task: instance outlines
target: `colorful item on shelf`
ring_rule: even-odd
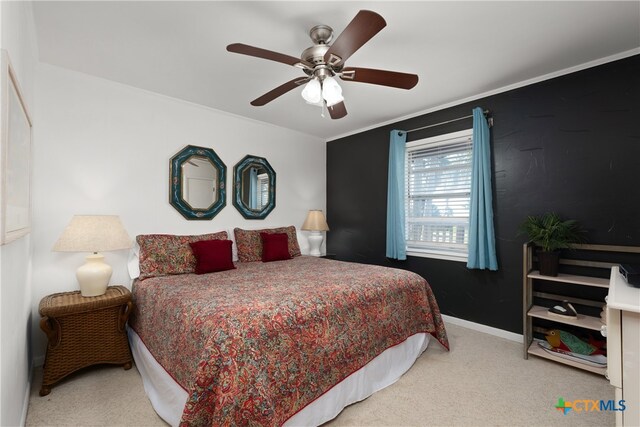
[[[566,318],[570,318],[577,319],[577,312],[573,306],[567,300],[563,300],[560,305],[554,306],[548,309],[549,314]]]
[[[594,336],[590,334],[589,333],[588,343],[593,346],[601,350],[601,353],[604,354],[606,353],[607,343],[606,338],[601,340],[594,338]]]
[[[607,367],[607,357],[601,354],[589,355],[585,355],[571,352],[552,347],[547,341],[536,340],[539,346],[545,351],[558,357],[595,367]]]
[[[548,342],[553,348],[571,352],[573,353],[585,355],[592,355],[603,354],[602,350],[594,345],[585,342],[571,333],[561,330],[555,329],[550,331],[545,337]]]

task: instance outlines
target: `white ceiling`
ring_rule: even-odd
[[[327,139],[346,134],[540,76],[640,47],[640,2],[589,1],[585,2],[348,2],[339,1],[257,2],[154,2],[35,1],[34,9],[40,60],[45,62]],[[323,24],[333,27],[336,38],[360,9],[374,10],[385,18],[387,26],[347,61],[347,66],[385,69],[419,74],[418,86],[409,91],[340,80],[349,114],[343,119],[322,118],[318,107],[305,104],[298,88],[262,107],[251,107],[250,101],[285,82],[303,74],[301,70],[279,63],[227,52],[227,44],[238,42],[296,56],[312,44],[307,34],[312,25]]]

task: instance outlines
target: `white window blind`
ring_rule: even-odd
[[[472,129],[453,133],[407,143],[406,168],[406,235],[407,251],[413,254],[466,261],[468,252],[469,211],[471,180]]]
[[[258,204],[259,202],[258,210],[260,210],[264,207],[269,203],[269,179],[268,174],[264,173],[258,175],[258,183],[259,193]]]

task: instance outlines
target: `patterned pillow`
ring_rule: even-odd
[[[238,228],[234,229],[235,238],[239,261],[243,262],[262,261],[262,241],[259,233],[286,233],[288,237],[288,244],[289,254],[293,257],[302,255],[297,240],[296,230],[294,226],[256,230],[245,230]]]
[[[228,237],[226,231],[219,232],[201,235],[188,235],[184,236],[159,234],[137,235],[136,240],[140,248],[140,256],[139,260],[140,270],[139,280],[143,280],[147,278],[152,277],[176,274],[195,273],[196,259],[190,246],[189,243],[205,240],[227,240]]]

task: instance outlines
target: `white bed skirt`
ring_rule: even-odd
[[[412,366],[415,361],[426,349],[431,335],[424,333],[420,333],[412,336],[403,342],[386,350],[362,368],[355,372],[293,416],[283,425],[288,426],[318,426],[336,417],[346,406],[364,399],[395,382]],[[146,393],[159,416],[172,426],[178,426],[188,394],[162,367],[151,354],[139,337],[132,329],[128,329],[130,345],[136,366],[142,377]]]

